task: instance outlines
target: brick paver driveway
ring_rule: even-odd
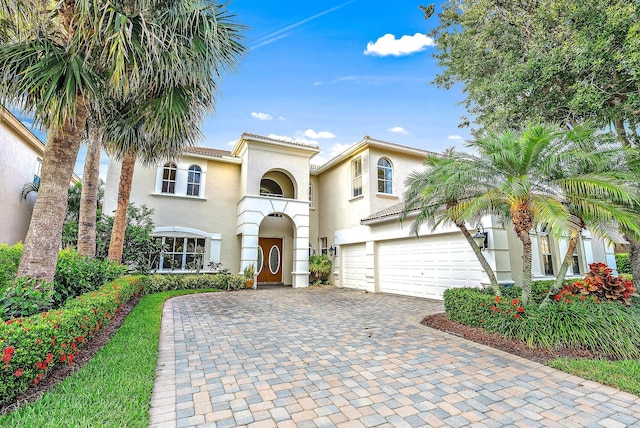
[[[396,426],[594,426],[617,427],[640,426],[640,398],[447,334],[419,325],[418,321],[426,314],[442,311],[441,303],[415,298],[376,294],[332,288],[279,289],[192,295],[175,298],[165,303],[157,381],[151,403],[151,427],[195,426],[231,427],[347,426],[351,427]]]

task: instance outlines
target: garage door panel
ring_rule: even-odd
[[[354,245],[345,245],[341,246],[341,285],[342,287],[366,290],[366,249],[364,244],[356,244]]]
[[[398,240],[378,242],[376,251],[377,255],[377,279],[380,291],[414,296],[441,299],[444,291],[448,288],[480,285],[482,270],[476,257],[461,234],[447,234],[424,237],[418,239],[410,238]]]

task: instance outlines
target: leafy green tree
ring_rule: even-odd
[[[474,130],[479,136],[490,130],[521,126],[531,119],[560,124],[569,128],[588,121],[601,129],[613,128],[621,146],[640,146],[638,123],[640,114],[640,2],[624,0],[603,1],[595,0],[534,0],[506,2],[499,0],[451,0],[444,4],[438,16],[439,22],[431,32],[437,44],[436,58],[443,70],[434,82],[447,89],[460,82],[463,86],[466,109],[480,128]],[[631,232],[626,235],[630,242],[632,263],[636,287],[640,286],[640,245]],[[433,8],[423,8],[426,18],[431,16]],[[470,119],[463,118],[462,125],[470,125]]]
[[[448,172],[461,171],[451,179],[460,182],[454,186],[466,185],[471,189],[446,207],[447,211],[439,216],[458,224],[489,214],[499,215],[510,220],[523,248],[522,299],[525,304],[531,299],[531,286],[532,251],[530,233],[535,225],[542,225],[557,235],[570,230],[578,215],[583,215],[582,219],[598,219],[610,223],[615,221],[640,235],[638,218],[626,205],[636,201],[636,190],[628,184],[628,175],[612,171],[588,170],[585,165],[601,154],[594,144],[591,151],[584,150],[591,143],[592,133],[580,128],[562,132],[553,127],[540,125],[530,125],[520,133],[510,131],[492,134],[473,143],[477,155],[453,152],[449,155]],[[447,176],[440,171],[436,171],[437,175]],[[580,168],[574,165],[580,161]]]

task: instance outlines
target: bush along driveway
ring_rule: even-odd
[[[421,299],[330,288],[291,289],[281,288],[247,293],[223,293],[179,297],[168,301],[164,309],[157,378],[151,402],[151,427],[186,426],[213,423],[217,426],[398,426],[466,426],[477,422],[491,427],[515,424],[534,426],[584,425],[629,426],[640,424],[640,398],[458,337],[419,325],[422,316],[444,310],[441,303]]]

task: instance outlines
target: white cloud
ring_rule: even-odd
[[[408,135],[409,133],[407,130],[402,127],[398,126],[390,128],[389,127],[388,131],[394,133],[405,135]]]
[[[304,136],[315,140],[320,139],[328,139],[335,138],[335,135],[332,133],[327,131],[323,131],[317,132],[312,129],[308,129],[304,132]]]
[[[446,138],[449,140],[460,141],[464,140],[462,139],[464,138],[459,135],[455,134],[454,135],[450,135]]]
[[[386,34],[378,39],[376,42],[369,42],[364,52],[365,55],[380,56],[404,56],[423,51],[430,46],[435,46],[435,42],[432,38],[420,33],[417,33],[412,36],[405,35],[398,39],[392,34]]]
[[[338,143],[329,148],[329,154],[332,158],[342,153],[352,146],[354,144],[342,144]]]
[[[287,120],[286,117],[282,116],[280,116],[277,118],[281,121],[285,121]]]
[[[323,150],[319,153],[311,158],[311,164],[320,166],[323,165],[329,161],[342,153],[352,146],[354,144],[345,144],[337,143],[332,146],[327,150]],[[328,152],[329,157],[326,157],[326,152]]]
[[[269,134],[268,137],[269,138],[281,140],[289,142],[293,142],[294,141],[293,138],[286,136],[282,136],[275,134]]]
[[[293,142],[308,145],[317,146],[318,142],[314,140],[312,140],[305,138],[294,138],[287,136],[283,136],[275,134],[269,134],[268,137],[274,139],[290,142]]]
[[[228,146],[234,147],[237,141],[238,140],[232,140],[228,142],[227,145]]]
[[[251,117],[261,120],[272,120],[273,118],[272,116],[266,113],[258,112],[252,112],[251,115]]]

